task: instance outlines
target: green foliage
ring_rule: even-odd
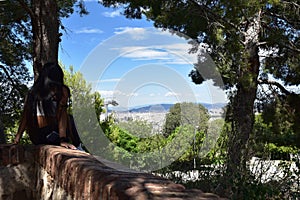
[[[256,115],[256,121],[254,125],[255,145],[254,147],[258,149],[257,151],[258,155],[264,152],[266,156],[270,157],[273,159],[277,159],[290,160],[290,154],[294,154],[300,147],[298,141],[300,137],[300,132],[298,128],[299,118],[299,106],[295,106],[296,100],[300,100],[299,95],[291,94],[287,95],[275,95],[267,100],[264,100],[260,103],[261,113],[262,114]]]
[[[24,61],[30,58],[30,45],[31,33],[28,28],[28,16],[25,15],[20,5],[16,5],[16,1],[0,1],[0,38],[1,36],[0,45],[0,100],[1,104],[0,111],[0,134],[4,133],[8,134],[8,129],[12,128],[20,117],[25,95],[28,89],[27,87],[28,83],[31,79],[28,70],[25,66]]]
[[[275,124],[264,120],[263,115],[256,115],[256,118],[254,126],[254,132],[252,137],[253,139],[252,151],[253,156],[256,156],[264,158],[269,158],[277,160],[290,160],[290,154],[295,154],[299,149],[298,142],[293,140],[295,138],[291,126],[285,125],[286,121],[284,120],[285,118],[284,113],[276,113],[282,115],[281,117],[279,116],[273,115],[273,121],[280,120],[275,118],[279,117],[281,120],[277,122],[281,124]]]
[[[4,65],[6,66],[0,64],[0,86],[1,84],[0,93],[0,100],[1,104],[0,109],[0,122],[1,120],[6,128],[13,126],[16,121],[20,118],[20,114],[22,109],[26,93],[27,93],[28,89],[27,85],[31,79],[31,78],[27,69],[24,65],[16,66],[10,66]]]
[[[300,137],[300,132],[298,128],[299,118],[300,114],[298,106],[295,105],[295,102],[290,102],[284,96],[283,99],[276,98],[272,101],[263,105],[263,109],[262,116],[265,123],[270,125],[272,131],[274,135],[272,142],[276,144],[283,145],[290,145],[300,147],[299,143],[297,141]],[[299,96],[297,100],[300,100]]]
[[[90,152],[97,152],[101,150],[101,148],[97,148],[97,146],[103,144],[103,141],[101,141],[101,128],[99,124],[100,114],[104,112],[104,101],[101,96],[98,92],[93,92],[91,85],[87,83],[83,76],[79,71],[75,72],[72,66],[70,66],[68,71],[63,64],[59,64],[63,67],[65,78],[65,84],[70,88],[71,94],[71,100],[69,109],[69,112],[73,114],[80,136],[83,142]],[[103,127],[108,127],[104,123]],[[104,144],[102,148],[105,148]]]
[[[262,71],[280,80],[286,85],[298,85],[300,80],[299,53],[299,2],[293,2],[273,0],[227,1],[190,1],[176,0],[172,1],[120,0],[102,0],[101,3],[106,6],[116,6],[121,5],[125,6],[124,14],[131,18],[141,18],[143,13],[149,19],[154,21],[154,26],[165,29],[172,29],[177,34],[184,37],[189,37],[196,40],[194,51],[198,48],[198,44],[203,42],[209,45],[211,54],[223,78],[226,88],[237,86],[237,94],[246,95],[237,97],[238,102],[247,102],[243,104],[234,104],[234,111],[244,109],[247,104],[251,109],[246,109],[247,113],[238,114],[234,112],[234,120],[242,118],[241,122],[247,122],[252,112],[253,103],[255,98],[248,98],[249,90],[255,97],[258,72]],[[12,91],[10,86],[5,84],[12,82],[7,78],[15,74],[22,75],[22,67],[23,60],[29,59],[33,50],[32,33],[28,9],[33,1],[0,1],[0,33],[1,37],[0,46],[1,77],[5,86],[1,89],[1,102],[5,101],[5,96],[13,97],[10,102],[3,104],[1,114],[11,112],[18,113],[19,105],[15,104],[13,100],[23,98],[23,93],[10,95]],[[265,109],[263,119],[257,119],[256,123],[241,123],[239,128],[250,133],[252,129],[251,125],[254,124],[254,133],[250,136],[252,141],[251,154],[255,155],[262,151],[261,155],[279,153],[279,157],[286,153],[296,151],[299,146],[299,95],[286,95],[285,103],[289,106],[277,103],[270,105],[270,109]],[[191,135],[199,119],[198,115],[189,115],[192,111],[183,112],[181,106],[176,112],[181,114],[170,114],[165,127],[166,133],[165,137],[155,136],[148,138],[137,138],[132,134],[112,125],[112,121],[108,121],[101,125],[106,134],[117,144],[113,156],[123,159],[129,159],[133,158],[129,152],[148,151],[159,149],[171,143],[176,147],[182,148],[186,141],[186,137]],[[74,114],[78,116],[77,122],[84,123],[79,127],[84,127],[81,131],[83,135],[90,143],[94,144],[95,150],[106,148],[99,137],[98,123],[99,115],[102,111],[101,95],[92,93],[88,85],[81,79],[80,74],[76,74],[78,81],[74,83],[75,87],[71,88],[75,105]],[[241,173],[227,181],[232,185],[233,198],[242,194],[244,198],[261,199],[270,198],[281,199],[294,196],[295,200],[299,192],[290,177],[281,181],[264,183],[258,182],[250,175]],[[60,12],[60,17],[68,17],[73,11],[73,6],[77,1],[58,1]],[[218,143],[218,150],[210,151],[211,160],[222,155],[223,144],[229,139],[226,134]],[[200,124],[196,134],[199,145],[209,135],[206,131],[206,123],[202,128]],[[194,155],[196,149],[187,148],[187,150],[177,162],[189,162]],[[204,79],[199,72],[201,65],[195,64],[196,72],[191,75],[195,83],[202,83]],[[264,62],[259,63],[258,54],[259,49],[271,54],[266,54]],[[239,129],[230,130],[230,125],[236,125],[234,121],[225,128],[238,136],[243,136],[244,132],[233,132]],[[80,12],[85,14],[83,1],[79,1]],[[242,137],[238,137],[236,141],[229,141],[230,145],[241,141]],[[245,149],[233,149],[232,154],[236,154]],[[143,158],[135,162],[141,164],[148,159]],[[213,75],[204,78],[215,80],[217,76]],[[276,94],[288,93],[283,88],[277,87],[282,91]],[[173,154],[179,153],[170,148],[168,153]],[[157,157],[153,157],[153,164],[158,163]],[[12,73],[6,73],[6,69],[14,69]],[[20,90],[27,90],[23,82]],[[265,83],[271,84],[266,77]],[[243,145],[247,146],[247,137]],[[10,68],[17,65],[19,68]],[[236,165],[240,163],[230,163]]]
[[[98,92],[92,92],[92,88],[90,84],[87,83],[83,76],[79,71],[75,72],[74,71],[73,66],[70,66],[68,71],[66,67],[61,64],[62,67],[64,72],[64,80],[66,85],[70,88],[71,96],[72,101],[76,102],[77,105],[84,105],[85,103],[89,103],[94,105],[95,111],[98,121],[99,121],[100,114],[104,112],[104,101],[101,97],[101,94]],[[89,106],[91,105],[87,105],[85,106]],[[71,109],[70,112],[72,112]]]
[[[299,56],[295,53],[299,47],[298,41],[299,39],[299,24],[296,19],[299,15],[298,10],[298,5],[289,2],[273,1],[257,1],[253,0],[249,1],[184,1],[180,0],[172,1],[146,1],[128,0],[124,1],[108,0],[104,0],[100,2],[106,6],[116,5],[125,7],[124,15],[129,18],[140,18],[143,13],[148,19],[153,21],[155,26],[161,28],[170,30],[174,33],[182,36],[182,34],[199,42],[203,42],[209,44],[212,49],[211,55],[216,63],[226,85],[231,87],[239,81],[239,70],[245,70],[241,67],[248,67],[243,65],[243,54],[248,52],[246,50],[245,36],[247,29],[251,29],[251,23],[257,19],[254,17],[259,15],[261,24],[257,33],[259,38],[259,44],[261,48],[266,50],[274,48],[279,50],[277,56],[267,56],[265,66],[268,71],[276,76],[294,84],[299,78],[299,67]],[[288,48],[285,47],[290,41],[293,45]]]
[[[0,44],[0,62],[8,66],[19,66],[26,60],[30,59],[32,34],[30,30],[29,16],[26,13],[20,4],[15,1],[0,1],[0,33],[1,37]]]
[[[164,128],[164,135],[168,136],[169,135],[177,128],[175,127],[179,127],[181,122],[180,111],[180,104],[175,104],[175,105],[171,107],[168,113],[167,112]]]
[[[70,66],[68,71],[66,68],[62,63],[59,64],[62,66],[64,73],[64,80],[65,84],[69,87],[71,92],[72,98],[74,98],[74,101],[79,101],[77,102],[83,103],[87,100],[91,98],[92,94],[92,89],[91,85],[87,83],[83,76],[80,72],[74,72],[73,66]]]
[[[227,152],[228,135],[227,134],[230,130],[230,125],[229,123],[225,123],[224,119],[217,119],[209,122],[209,130],[210,134],[207,134],[212,136],[214,137],[207,137],[208,143],[212,141],[214,142],[211,149],[208,151],[206,155],[202,155],[202,158],[200,163],[205,164],[213,164],[217,165],[224,164],[226,160]]]
[[[204,134],[196,133],[195,133],[195,129],[193,125],[186,125],[188,124],[177,127],[175,130],[167,139],[166,143],[172,144],[172,148],[167,149],[169,150],[168,154],[173,156],[177,158],[178,156],[178,162],[191,161],[196,154],[197,150],[196,148],[203,140],[203,138]],[[195,146],[194,143],[193,138],[194,134],[195,134]],[[185,150],[182,155],[181,149]]]
[[[48,55],[42,55],[46,58],[52,58],[49,54],[53,55],[57,55],[57,49],[38,49],[38,46],[33,46],[39,42],[33,40],[33,36],[38,34],[39,28],[37,27],[33,28],[34,21],[35,22],[41,21],[34,18],[42,16],[36,16],[37,13],[41,14],[42,12],[34,12],[35,6],[37,1],[0,1],[0,83],[1,87],[0,92],[0,99],[1,103],[0,114],[0,127],[1,143],[2,141],[3,132],[15,125],[16,120],[20,118],[20,114],[25,95],[28,89],[28,83],[31,79],[28,70],[25,66],[26,60],[29,63],[34,56],[39,55],[43,52],[48,52]],[[48,1],[55,4],[58,3],[60,17],[68,17],[73,11],[73,7],[77,1],[71,0],[66,1]],[[57,33],[53,33],[55,38],[59,36],[58,27],[53,27],[53,24],[49,23],[44,25],[46,26],[44,30],[54,30],[57,28]],[[84,11],[83,1],[79,1],[78,6],[82,14]],[[59,41],[53,38],[51,39],[39,38],[39,41],[53,41],[57,42]],[[42,63],[42,61],[35,57],[35,59],[32,63]],[[56,46],[53,44],[42,46],[43,48],[52,46]],[[56,6],[50,6],[44,9],[48,10]],[[58,15],[54,12],[50,12],[54,16]],[[41,36],[46,37],[47,33]],[[38,8],[42,10],[44,8]]]
[[[74,12],[74,8],[75,8],[79,9],[77,11],[80,15],[80,16],[88,14],[88,12],[85,7],[84,2],[83,0],[58,0],[57,2],[59,9],[59,13],[61,18],[68,18]]]
[[[31,61],[33,50],[32,25],[31,20],[33,8],[32,9],[33,2],[31,1],[0,1],[0,25],[1,23],[0,32],[1,37],[0,44],[0,62],[10,66],[16,65],[16,63],[21,63],[25,60]],[[88,13],[85,8],[83,0],[58,0],[59,18],[66,18],[70,16],[74,11],[74,4],[76,8],[80,15]],[[64,29],[63,25],[61,29]]]
[[[205,132],[207,128],[207,123],[209,116],[207,111],[201,104],[189,103],[183,102],[185,103],[177,103],[172,106],[166,116],[166,120],[164,126],[164,135],[167,136],[171,134],[177,127],[186,125],[188,124],[193,126],[199,130],[197,131],[200,131]]]
[[[74,11],[74,7],[76,7],[80,15],[87,14],[83,0],[69,0],[63,1],[59,0],[51,1],[33,1],[29,0],[27,1],[0,1],[0,34],[1,38],[0,43],[0,63],[10,66],[19,66],[26,61],[33,63],[33,71],[36,79],[36,77],[41,69],[41,66],[47,62],[53,62],[57,60],[58,50],[58,46],[62,33],[59,33],[59,25],[63,31],[67,31],[61,22],[61,18],[69,17]],[[42,29],[38,27],[45,27]]]
[[[228,138],[229,142],[229,167],[234,166],[245,165],[248,142],[254,121],[252,109],[255,101],[257,88],[257,81],[260,70],[268,74],[283,81],[286,85],[298,85],[300,72],[299,69],[299,25],[298,21],[299,15],[299,5],[286,1],[267,0],[263,1],[257,1],[253,0],[249,1],[185,1],[181,0],[169,1],[147,1],[127,0],[123,1],[111,0],[104,0],[100,2],[106,6],[123,6],[125,10],[124,15],[130,18],[141,18],[143,13],[147,18],[153,21],[155,26],[164,30],[168,30],[182,37],[195,39],[195,47],[190,51],[197,52],[200,43],[206,43],[209,47],[209,52],[221,75],[226,88],[231,89],[236,89],[235,97],[230,100],[237,100],[232,102],[233,110],[231,137]],[[201,84],[204,80],[201,73],[204,64],[200,62],[195,65],[195,70],[190,75],[195,83]],[[170,134],[178,124],[178,116],[172,116],[170,113],[169,119],[174,122],[165,126],[166,133]],[[283,126],[276,122],[276,126],[281,129],[286,126],[289,135],[297,135],[291,132],[291,126],[295,127],[296,123],[292,124],[287,121]],[[259,50],[266,52],[263,63],[259,58]],[[206,79],[211,79],[215,81],[218,76],[212,72]],[[234,169],[228,169],[233,173],[239,173]],[[295,137],[294,141],[298,141],[300,137]],[[297,110],[295,102],[293,107]],[[289,139],[286,143],[291,142]],[[215,85],[219,85],[218,81]]]
[[[109,134],[107,135],[111,142],[120,147],[126,151],[131,152],[136,152],[137,150],[137,143],[139,139],[139,138],[126,131],[123,130],[116,127],[112,127],[111,129],[112,131],[107,133]]]
[[[167,140],[163,135],[159,134],[156,134],[150,137],[143,138],[139,138],[137,149],[140,153],[150,152],[157,149],[158,150],[159,150],[166,146]]]
[[[6,130],[5,131],[6,135],[7,143],[13,143],[14,139],[18,129],[19,125],[19,120],[14,120],[15,124],[12,126],[7,126]],[[25,132],[20,140],[20,144],[32,144],[31,139],[30,141],[29,135]]]
[[[255,178],[247,175],[249,178],[244,181],[243,188],[244,193],[250,198],[264,199],[267,197],[270,199],[295,199],[299,196],[300,188],[299,180],[300,174],[300,168],[298,155],[300,151],[296,141],[291,142],[290,139],[292,130],[291,126],[286,126],[286,128],[281,129],[279,124],[275,125],[268,120],[276,122],[278,116],[283,121],[278,121],[278,123],[285,124],[285,120],[289,120],[289,119],[284,112],[273,113],[268,110],[269,113],[258,114],[255,118],[254,131],[250,141],[251,149],[249,150],[251,156],[255,156],[261,158],[263,163],[258,166],[255,172],[252,173],[257,177]],[[262,179],[262,177],[266,176],[268,170],[272,170],[273,175],[273,179],[267,182]],[[275,162],[279,162],[278,167],[274,169],[274,167],[270,164]],[[275,176],[278,172],[282,176]],[[270,117],[265,120],[266,115]],[[292,160],[291,156],[294,157]]]
[[[144,121],[134,120],[116,123],[106,126],[106,135],[115,146],[111,146],[112,151],[114,152],[112,156],[123,161],[130,158],[133,163],[138,164],[139,170],[141,166],[147,166],[150,158],[153,166],[159,166],[162,159],[167,159],[161,156],[168,156],[171,158],[179,158],[175,162],[168,167],[168,169],[177,170],[187,170],[193,168],[193,159],[195,158],[199,164],[210,163],[224,163],[224,154],[225,148],[223,140],[219,138],[224,122],[223,120],[215,120],[208,122],[207,110],[197,104],[187,103],[183,103],[182,105],[188,107],[185,109],[180,109],[180,104],[175,104],[172,110],[172,107],[169,113],[176,119],[177,115],[181,115],[180,122],[168,136],[158,133],[152,132],[152,126],[148,123]],[[144,156],[135,161],[133,153],[137,153]],[[199,114],[197,119],[197,109],[201,110],[202,120],[199,122]],[[125,158],[120,156],[123,151]]]
[[[3,65],[0,62],[0,103],[1,101],[0,110],[0,142],[5,144],[5,138],[6,136],[7,142],[11,142],[11,134],[16,134],[16,130],[13,128],[20,118],[23,107],[23,104],[25,100],[25,96],[28,90],[28,85],[31,78],[27,69],[22,63],[17,63],[20,64],[15,66]]]
[[[152,133],[152,128],[153,128],[151,124],[146,121],[142,120],[131,120],[124,122],[125,121],[119,122],[117,123],[118,127],[119,127],[124,130],[128,132],[137,137],[142,138],[149,137],[154,134],[156,134],[157,133]]]
[[[272,159],[279,160],[290,160],[290,154],[294,154],[297,153],[297,149],[296,151],[295,147],[287,146],[277,146],[276,144],[272,143],[267,143],[265,146],[266,151],[269,152],[270,152],[271,156]]]

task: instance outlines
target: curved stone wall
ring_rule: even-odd
[[[106,200],[154,200],[167,199],[171,200],[186,199],[194,200],[215,199],[221,199],[216,195],[209,193],[204,193],[200,190],[194,189],[185,189],[182,185],[173,183],[172,181],[146,173],[127,171],[121,171],[107,166],[104,160],[97,159],[87,153],[75,150],[71,150],[56,146],[47,145],[35,146],[28,145],[24,146],[20,145],[0,145],[0,199],[7,200],[30,200],[34,199],[55,200],[72,200],[76,199],[93,200],[101,199]]]

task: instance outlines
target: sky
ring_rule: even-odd
[[[108,102],[113,99],[118,102],[120,108],[134,107],[152,104],[187,102],[210,103],[222,103],[226,102],[226,95],[220,88],[213,86],[212,81],[207,81],[201,85],[195,85],[188,75],[193,68],[198,59],[197,54],[189,54],[190,45],[185,37],[180,37],[167,31],[163,31],[153,28],[153,22],[143,19],[139,20],[127,19],[121,14],[121,9],[105,8],[96,1],[84,1],[89,14],[81,17],[75,12],[68,18],[61,20],[67,32],[63,32],[62,40],[59,51],[59,59],[66,67],[73,66],[76,71],[80,71],[84,76],[88,83],[90,83],[95,91],[99,91],[102,97]],[[209,70],[204,70],[202,73],[206,76]],[[209,67],[214,67],[213,61],[211,61]]]

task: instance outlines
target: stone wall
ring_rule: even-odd
[[[22,146],[16,145],[0,145],[0,199],[3,200],[18,200],[16,199],[29,200],[34,199],[36,179],[36,166],[34,163],[34,153],[33,155],[34,149],[30,146],[26,146],[26,149]]]
[[[76,199],[85,200],[129,200],[152,200],[168,199],[172,200],[185,199],[195,200],[214,199],[220,199],[218,196],[195,189],[185,189],[183,185],[176,184],[166,179],[145,173],[129,171],[121,171],[107,166],[104,160],[98,159],[84,152],[75,150],[71,150],[56,146],[44,145],[39,146],[5,145],[0,145],[0,199],[7,200],[25,200],[29,199],[60,200],[72,200]]]

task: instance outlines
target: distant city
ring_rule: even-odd
[[[108,115],[114,114],[113,115],[114,117],[117,122],[123,122],[130,121],[134,120],[145,121],[151,124],[152,124],[154,130],[158,131],[159,132],[161,131],[164,124],[166,115],[169,111],[169,109],[175,104],[155,104],[153,105],[148,105],[127,109],[122,109],[118,108],[114,109],[108,109]],[[222,109],[224,108],[226,104],[222,103],[212,104],[208,104],[204,103],[200,105],[202,105],[207,109],[209,114],[210,114],[210,120],[219,119],[217,118],[222,118],[224,110]],[[101,120],[105,120],[105,116],[107,116],[106,114],[102,114],[100,118]]]

